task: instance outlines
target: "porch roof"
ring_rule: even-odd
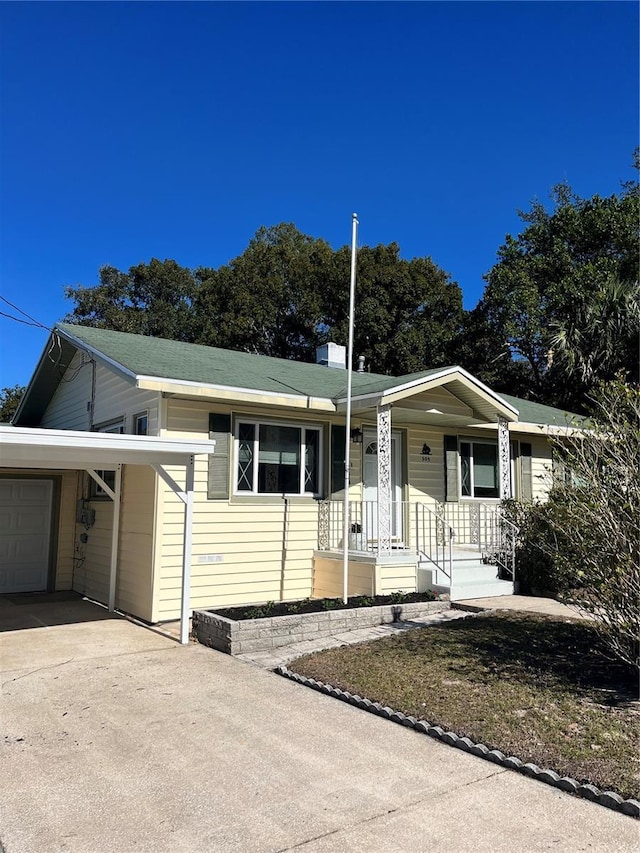
[[[518,421],[518,409],[464,369],[458,366],[451,366],[394,378],[385,377],[386,382],[371,381],[365,389],[354,390],[352,396],[352,404],[355,409],[364,409],[386,404],[393,404],[400,407],[419,395],[446,386],[446,390],[468,409],[469,416],[494,421],[498,415],[512,422]],[[346,390],[336,400],[339,409],[346,407]]]

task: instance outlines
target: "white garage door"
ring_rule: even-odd
[[[0,479],[0,593],[19,593],[45,590],[47,585],[52,497],[52,481],[31,479]]]

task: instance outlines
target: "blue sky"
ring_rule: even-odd
[[[399,242],[404,257],[431,256],[463,289],[466,308],[474,306],[482,294],[483,280],[506,234],[521,230],[517,212],[536,198],[546,202],[552,185],[566,179],[580,195],[611,194],[633,175],[630,165],[638,137],[638,5],[630,2],[266,3],[0,3],[1,146],[0,294],[49,327],[73,307],[63,296],[64,285],[97,283],[98,268],[106,263],[124,269],[153,257],[172,258],[186,266],[219,266],[241,253],[259,226],[287,221],[337,247],[350,241],[351,212],[359,212],[361,244]],[[46,341],[46,332],[0,317],[0,387],[27,382]]]

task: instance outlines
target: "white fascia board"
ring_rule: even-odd
[[[352,403],[362,404],[366,402],[370,405],[392,403],[407,396],[412,392],[417,393],[416,389],[427,390],[444,384],[456,375],[460,378],[465,380],[464,384],[472,390],[481,392],[489,398],[492,404],[502,411],[512,421],[517,420],[518,410],[485,385],[462,368],[458,367],[444,369],[439,373],[413,380],[402,385],[394,386],[386,390],[369,394],[352,396]],[[336,403],[341,404],[346,403],[346,398],[340,398]]]
[[[158,391],[168,396],[222,400],[237,401],[274,406],[282,406],[332,412],[336,412],[336,405],[328,398],[322,398],[292,394],[284,392],[271,392],[262,390],[184,380],[178,381],[166,378],[138,375],[135,383],[140,389]]]
[[[589,432],[588,429],[572,426],[571,425],[565,426],[542,424],[530,422],[512,422],[508,425],[510,433],[527,434],[531,436],[574,436]],[[498,425],[494,423],[478,423],[468,425],[478,429],[496,430]]]
[[[510,431],[521,433],[527,433],[532,435],[539,434],[557,436],[574,436],[589,432],[588,429],[570,425],[564,426],[522,422],[509,425]]]
[[[136,374],[117,361],[107,356],[101,351],[69,333],[54,326],[54,333],[64,338],[75,347],[89,353],[97,359],[123,375],[128,379],[135,382],[136,378]]]
[[[36,428],[2,427],[0,431],[0,467],[58,468],[111,468],[118,464],[184,464],[190,455],[214,453],[215,442],[147,436],[136,436],[105,433],[62,430],[49,430]]]
[[[445,377],[455,372],[458,368],[450,368],[438,374],[435,374],[429,377],[424,377],[416,379],[402,385],[394,386],[383,391],[372,392],[368,394],[352,395],[352,404],[357,401],[369,401],[372,406],[377,402],[381,402],[383,397],[387,397],[393,394],[413,388],[422,384],[426,385],[441,377]],[[342,397],[336,400],[337,405],[346,403],[346,397]]]

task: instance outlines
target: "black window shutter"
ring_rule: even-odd
[[[457,436],[445,435],[444,440],[445,481],[445,501],[450,502],[458,502],[458,441]]]
[[[212,499],[229,499],[229,487],[230,473],[229,469],[231,441],[231,416],[227,414],[209,413],[209,438],[216,442],[213,454],[209,456],[207,498]]]
[[[345,449],[346,427],[342,425],[333,425],[331,429],[331,490],[332,494],[337,492],[344,491],[344,483],[345,473],[344,469],[345,457]]]

